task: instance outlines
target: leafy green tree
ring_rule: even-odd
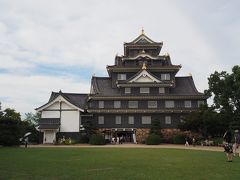
[[[154,119],[152,122],[150,130],[150,134],[162,135],[161,134],[161,128],[160,121],[158,119]]]
[[[214,101],[213,107],[215,110],[221,114],[221,119],[229,126],[231,126],[231,124],[240,124],[240,66],[234,66],[232,69],[232,73],[228,73],[225,71],[220,72],[220,73],[216,71],[208,77],[209,83],[209,88],[206,92],[208,95],[213,96],[213,103]]]
[[[179,128],[183,130],[189,130],[193,132],[202,134],[205,137],[212,136],[212,137],[216,136],[220,136],[224,133],[226,125],[222,119],[221,115],[215,111],[213,110],[215,109],[206,105],[201,107],[200,111],[191,113],[183,118],[181,123],[179,124]]]
[[[13,109],[8,108],[7,110],[6,108],[0,116],[0,145],[8,146],[17,145],[19,144],[19,140],[22,136],[24,132],[24,129],[22,125],[20,113],[18,113]]]
[[[31,112],[27,113],[25,113],[25,116],[24,121],[30,122],[29,123],[29,124],[38,125],[40,118],[41,118],[41,114],[39,113],[35,113],[35,114]]]

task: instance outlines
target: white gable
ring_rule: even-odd
[[[151,83],[155,82],[159,82],[158,83],[162,81],[160,81],[154,77],[145,70],[142,71],[142,72],[133,79],[128,82],[132,82],[143,83],[149,82],[147,83],[151,82],[149,83],[153,82]]]
[[[63,96],[59,95],[57,98],[50,102],[38,109],[37,108],[37,112],[45,110],[54,109],[59,109],[60,107],[60,102],[62,102],[62,109],[68,109],[73,108],[71,109],[76,109],[83,112],[84,110],[78,107],[66,100]]]
[[[134,41],[132,42],[135,43],[154,43],[154,42],[143,34],[141,35]]]

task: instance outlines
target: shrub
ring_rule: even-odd
[[[90,138],[89,143],[93,145],[104,145],[105,144],[105,140],[103,136],[100,134],[93,134]]]
[[[173,138],[173,144],[185,144],[185,141],[186,135],[182,134],[176,134],[178,135],[174,135]]]
[[[213,141],[214,146],[218,146],[219,144],[223,144],[223,138],[221,137],[216,137],[212,139]]]
[[[161,137],[158,135],[155,134],[151,134],[146,138],[145,143],[148,145],[157,145],[161,143]]]
[[[87,144],[85,143],[89,143],[89,137],[87,135],[84,135],[80,136],[80,143]]]

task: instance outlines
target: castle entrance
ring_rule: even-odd
[[[112,129],[112,139],[113,137],[117,144],[118,143],[136,143],[136,140],[135,129],[131,129],[123,128],[124,129],[120,128],[122,129]]]

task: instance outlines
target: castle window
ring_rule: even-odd
[[[114,101],[114,108],[120,108],[121,106],[121,102],[119,101]]]
[[[161,74],[161,80],[170,80],[170,74]]]
[[[117,80],[126,80],[126,74],[118,74],[117,76]]]
[[[140,88],[140,93],[149,93],[149,88]]]
[[[142,116],[142,124],[151,124],[151,116]]]
[[[171,124],[172,123],[171,120],[171,116],[165,116],[165,124]]]
[[[128,124],[134,124],[134,116],[129,116],[128,119]]]
[[[191,108],[191,101],[184,101],[184,104],[185,108]]]
[[[168,108],[174,108],[174,101],[165,101],[165,107]]]
[[[161,88],[160,86],[159,90],[159,94],[165,94],[165,88]]]
[[[99,108],[104,108],[104,101],[99,101]]]
[[[131,108],[138,108],[138,101],[128,101],[128,107]]]
[[[125,94],[130,94],[131,92],[131,88],[125,88]]]
[[[157,108],[157,101],[148,101],[148,108]]]
[[[115,124],[121,124],[121,116],[116,116],[115,120]]]
[[[98,124],[104,124],[104,116],[98,116]]]

